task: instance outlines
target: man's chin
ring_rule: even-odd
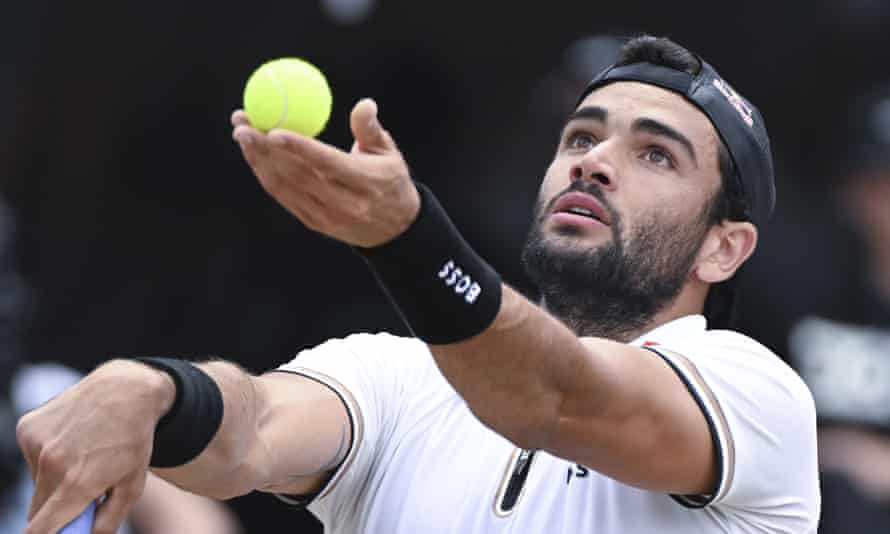
[[[544,241],[547,245],[560,248],[569,247],[575,248],[580,247],[587,249],[609,242],[611,239],[611,234],[606,232],[591,232],[586,229],[571,225],[550,225],[544,232]]]

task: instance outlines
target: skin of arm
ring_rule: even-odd
[[[151,470],[156,474],[180,487],[195,493],[221,499],[226,499],[257,490],[299,495],[315,492],[346,454],[351,437],[348,415],[340,399],[328,388],[310,379],[289,373],[273,372],[255,378],[231,363],[211,362],[198,365],[215,380],[223,393],[224,405],[224,419],[218,433],[204,451],[191,462],[176,468]]]
[[[632,486],[680,494],[704,494],[712,491],[716,480],[716,457],[707,423],[697,404],[677,375],[662,359],[649,350],[599,338],[579,338],[557,320],[505,285],[502,306],[493,324],[477,336],[455,344],[430,346],[435,360],[453,387],[465,398],[469,407],[480,420],[523,448],[544,450],[584,465]]]
[[[187,492],[153,475],[148,475],[146,482],[144,493],[130,512],[130,521],[140,534],[167,534],[173,532],[187,532],[191,534],[242,534],[243,530],[235,514],[223,504],[211,499]]]

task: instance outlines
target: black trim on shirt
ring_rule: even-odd
[[[270,372],[278,372],[287,373],[306,378],[318,383],[326,387],[330,390],[339,398],[345,409],[349,420],[351,437],[349,447],[342,460],[334,467],[330,471],[328,476],[324,481],[319,491],[303,495],[294,495],[280,494],[281,500],[286,503],[301,509],[308,507],[328,485],[345,460],[349,457],[355,447],[357,438],[356,433],[356,424],[353,418],[352,411],[344,396],[335,388],[326,382],[315,377],[292,370],[284,369],[275,369]]]
[[[717,453],[718,475],[714,489],[710,495],[680,495],[670,494],[671,498],[684,507],[694,509],[704,508],[713,502],[719,491],[726,473],[724,453],[719,437],[716,424],[706,406],[697,389],[677,365],[668,357],[660,353],[656,347],[646,346],[644,348],[656,354],[665,361],[678,376],[691,394],[705,417],[711,434],[713,445]]]

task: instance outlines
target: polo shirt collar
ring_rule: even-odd
[[[697,314],[681,317],[664,324],[641,336],[631,343],[632,345],[645,346],[668,344],[683,340],[705,331],[707,327],[707,319],[702,315]]]

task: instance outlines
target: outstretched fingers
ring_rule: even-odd
[[[31,517],[25,534],[55,534],[80,514],[91,503],[103,496],[86,486],[78,483],[76,477],[66,477],[37,509],[35,514]],[[144,489],[147,472],[141,472],[115,486],[105,493],[103,501],[97,506],[93,525],[92,534],[114,534],[125,520],[130,510],[140,498]]]
[[[74,480],[66,478],[55,487],[51,489],[51,493],[40,505],[35,508],[32,500],[32,507],[31,512],[33,516],[29,517],[29,522],[24,534],[56,534],[59,530],[78,516],[98,495],[93,495],[85,488],[77,484]]]
[[[387,241],[402,230],[402,221],[412,219],[411,212],[419,201],[404,160],[392,138],[379,122],[377,105],[372,99],[364,99],[356,104],[350,117],[350,125],[356,141],[350,153],[315,139],[285,130],[273,130],[266,134],[245,124],[245,116],[237,112],[233,116],[233,137],[239,144],[245,158],[262,186],[270,195],[311,229],[351,244],[372,244]],[[408,214],[393,216],[394,211]]]
[[[235,137],[239,142],[243,155],[261,184],[270,194],[279,199],[281,193],[314,190],[339,180],[343,174],[342,170],[349,165],[348,154],[336,148],[311,138],[283,130],[273,130],[267,135],[246,126],[236,127]]]
[[[338,148],[313,138],[305,136],[284,129],[274,129],[269,132],[267,137],[270,144],[286,153],[317,165],[332,166],[344,161],[346,154]]]
[[[36,447],[26,450],[25,455],[32,466],[32,476],[34,484],[28,515],[29,519],[35,517],[41,509],[45,507],[47,502],[60,492],[76,491],[77,478],[74,471],[66,468],[67,459],[65,453],[59,446],[59,441],[54,441],[37,450]]]

